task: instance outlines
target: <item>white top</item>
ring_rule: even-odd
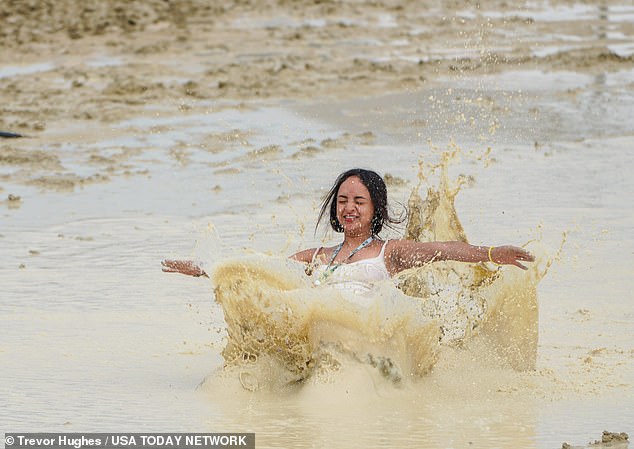
[[[322,284],[341,289],[350,290],[360,293],[365,293],[372,289],[374,283],[390,279],[391,277],[385,264],[384,253],[387,242],[387,239],[384,243],[378,256],[353,262],[338,265],[335,270],[329,273],[324,280],[323,275],[327,267],[322,264],[316,265],[314,271],[313,276],[315,280],[320,280]],[[318,248],[313,255],[313,264],[317,255],[321,248]]]

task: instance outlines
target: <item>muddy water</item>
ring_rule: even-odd
[[[270,23],[264,13],[221,16],[209,32],[189,26],[208,41],[183,34],[159,48],[142,47],[165,35],[163,23],[134,40],[110,35],[63,41],[66,51],[57,53],[37,39],[2,55],[3,128],[32,135],[29,139],[0,143],[0,358],[3,368],[1,422],[6,430],[45,431],[255,431],[258,447],[560,447],[563,441],[581,445],[600,437],[602,430],[634,432],[634,370],[632,278],[634,271],[632,198],[634,74],[631,62],[631,7],[623,4],[592,5],[567,3],[517,8],[492,4],[482,10],[425,10],[426,14],[401,14],[368,7],[346,26],[340,24],[352,11],[323,12],[330,19],[315,23],[312,12],[288,11],[289,21]],[[483,244],[539,242],[539,251],[552,258],[567,233],[561,254],[538,285],[539,335],[535,370],[516,371],[505,366],[485,346],[443,349],[431,373],[404,388],[377,381],[375,370],[351,363],[331,381],[279,392],[249,392],[228,377],[224,391],[196,387],[219,373],[226,336],[225,320],[208,281],[161,274],[159,262],[164,257],[193,257],[212,265],[256,252],[280,257],[337,237],[313,232],[318,202],[339,172],[351,166],[364,166],[391,175],[390,194],[394,203],[405,203],[418,180],[419,160],[436,164],[441,151],[459,148],[461,157],[449,167],[450,179],[466,176],[455,206],[470,243]],[[496,66],[475,67],[482,53],[504,55]],[[273,56],[265,37],[285,45]],[[225,59],[228,76],[209,71]],[[250,61],[250,71],[230,66],[231,61]],[[238,36],[244,44],[239,49],[224,45]],[[408,37],[399,36],[394,24],[407,25]],[[227,82],[220,98],[213,88],[219,81]],[[313,68],[296,71],[303,57]],[[299,29],[311,44],[290,35]],[[416,59],[416,71],[404,63]]]

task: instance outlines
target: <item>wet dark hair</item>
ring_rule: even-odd
[[[334,184],[323,200],[315,229],[319,226],[327,211],[329,211],[329,222],[332,228],[336,232],[343,232],[344,229],[337,217],[337,194],[342,183],[347,179],[354,176],[358,177],[364,186],[368,189],[374,209],[374,214],[371,231],[373,236],[377,236],[385,226],[390,228],[394,224],[403,223],[403,218],[393,218],[390,214],[388,209],[387,194],[387,187],[380,175],[373,171],[359,168],[353,168],[339,175]]]

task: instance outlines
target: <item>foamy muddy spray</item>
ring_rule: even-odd
[[[372,378],[372,382],[402,386],[420,379],[432,369],[445,350],[484,351],[494,355],[501,365],[528,371],[535,367],[538,333],[537,284],[546,272],[548,263],[538,259],[526,272],[517,269],[455,262],[435,262],[399,273],[393,280],[376,283],[371,291],[352,292],[321,285],[316,287],[301,264],[290,260],[261,256],[250,256],[220,263],[212,274],[216,299],[223,308],[227,329],[227,342],[222,354],[225,361],[224,374],[237,378],[244,389],[274,391],[297,388],[308,383],[334,383],[345,372],[361,368]],[[450,182],[447,169],[457,151],[444,153],[438,166],[420,164],[419,185],[413,189],[408,203],[409,219],[404,238],[420,241],[447,240],[468,241],[453,204],[463,182]],[[439,186],[428,188],[426,199],[421,199],[420,190],[430,171],[439,172]]]

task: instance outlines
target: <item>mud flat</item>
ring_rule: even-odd
[[[605,428],[632,434],[634,369],[632,289],[634,216],[632,211],[634,151],[634,8],[626,1],[477,2],[385,1],[238,1],[212,5],[205,1],[4,1],[0,2],[0,130],[24,135],[23,139],[0,138],[0,361],[5,369],[0,395],[8,400],[0,415],[9,430],[119,431],[123,430],[256,431],[259,447],[484,447],[543,448],[594,441]],[[254,252],[282,258],[298,249],[333,242],[337,236],[312,232],[319,200],[339,172],[354,165],[375,168],[385,175],[394,204],[407,204],[409,192],[419,183],[419,163],[434,165],[445,150],[461,155],[450,170],[450,179],[461,187],[455,206],[470,241],[477,244],[542,243],[547,256],[556,255],[565,232],[566,244],[537,288],[538,318],[530,370],[512,370],[484,348],[448,347],[413,388],[375,382],[376,366],[352,364],[336,381],[282,394],[255,393],[240,387],[209,396],[199,384],[222,367],[227,325],[209,283],[161,274],[158,261],[166,257],[194,257],[212,264]],[[626,442],[614,440],[587,447],[618,447]],[[430,172],[420,190],[437,182]]]

